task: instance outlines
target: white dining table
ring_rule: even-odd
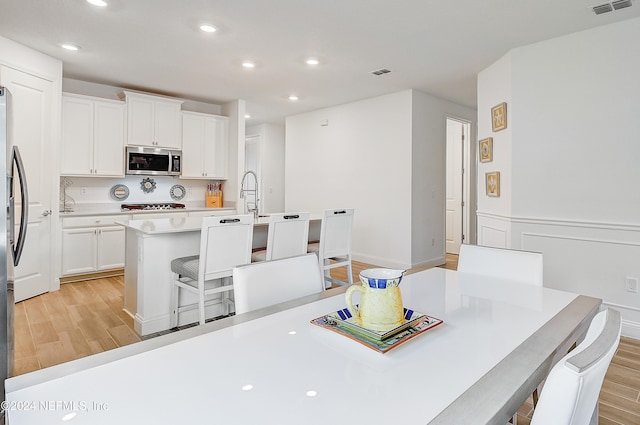
[[[583,335],[602,302],[598,299],[526,284],[436,268],[405,276],[400,286],[405,306],[443,320],[442,324],[419,335],[384,355],[341,335],[311,324],[310,320],[345,307],[344,287],[159,337],[50,368],[8,379],[6,409],[10,425],[60,424],[64,417],[70,424],[269,424],[347,424],[351,423],[454,424],[505,424],[563,353]]]

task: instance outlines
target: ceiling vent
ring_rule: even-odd
[[[371,71],[371,74],[378,76],[386,74],[391,72],[390,70],[383,68],[382,69],[374,70],[376,71]]]
[[[612,5],[615,11],[623,8],[629,7],[632,5],[631,0],[619,0],[612,2]]]
[[[604,4],[593,7],[593,10],[595,13],[597,15],[609,12],[611,12],[613,9],[611,5],[612,4],[607,3],[605,4]]]
[[[593,7],[593,12],[597,15],[613,11],[613,10],[617,10],[632,6],[631,0],[617,0],[610,3],[606,3],[599,5]]]

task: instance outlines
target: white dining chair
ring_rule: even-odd
[[[552,369],[547,378],[532,418],[531,425],[584,425],[589,424],[594,425],[598,423],[598,398],[606,372],[618,346],[621,333],[621,316],[617,310],[607,309],[597,314],[592,321],[584,339],[577,347],[561,359]]]
[[[457,272],[471,273],[503,279],[509,279],[538,286],[543,286],[543,257],[542,253],[489,247],[476,245],[462,244],[460,248],[457,268]],[[537,387],[532,394],[534,407],[537,403],[539,398],[539,391]],[[517,414],[511,418],[509,424],[517,425]]]
[[[253,215],[247,215],[208,217],[202,219],[199,255],[177,258],[171,261],[171,267],[173,287],[171,293],[171,310],[170,324],[172,328],[177,327],[179,313],[197,308],[199,312],[199,325],[205,324],[205,306],[220,303],[225,304],[227,315],[233,302],[229,296],[233,291],[233,283],[231,279],[234,266],[250,262],[252,245],[254,220]],[[179,306],[180,296],[180,289],[196,294],[199,298],[197,303]],[[204,298],[219,293],[221,297],[208,300]]]
[[[324,288],[321,273],[316,255],[312,253],[289,258],[253,263],[247,265],[235,267],[233,271],[234,289],[234,295],[236,314],[240,314],[305,296],[322,292]]]
[[[319,243],[312,243],[308,245],[308,252],[313,252],[317,253],[320,266],[323,272],[326,287],[330,287],[333,283],[340,285],[353,284],[351,249],[354,209],[335,209],[331,210],[324,210],[321,225]],[[331,277],[330,270],[339,267],[347,267],[347,282],[340,281]]]
[[[475,245],[463,244],[460,248],[457,271],[484,275],[498,278],[515,280],[539,286],[543,286],[543,253],[497,248]]]
[[[269,220],[266,249],[254,252],[252,255],[252,261],[267,261],[299,255],[307,253],[310,214],[306,212],[296,212],[294,213],[279,213],[270,215]]]

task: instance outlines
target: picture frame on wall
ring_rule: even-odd
[[[492,127],[493,133],[507,128],[507,106],[506,102],[502,102],[491,109],[492,121]]]
[[[486,185],[486,195],[490,197],[500,197],[500,172],[495,171],[493,172],[489,172],[485,173]]]
[[[493,159],[493,138],[489,137],[479,141],[480,162],[484,163],[487,162],[491,162]]]

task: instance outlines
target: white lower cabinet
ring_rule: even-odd
[[[127,220],[129,216],[96,216],[92,217],[84,217],[64,218],[62,222],[62,275],[70,275],[97,272],[124,267],[125,257],[125,227],[115,224],[115,220]]]

